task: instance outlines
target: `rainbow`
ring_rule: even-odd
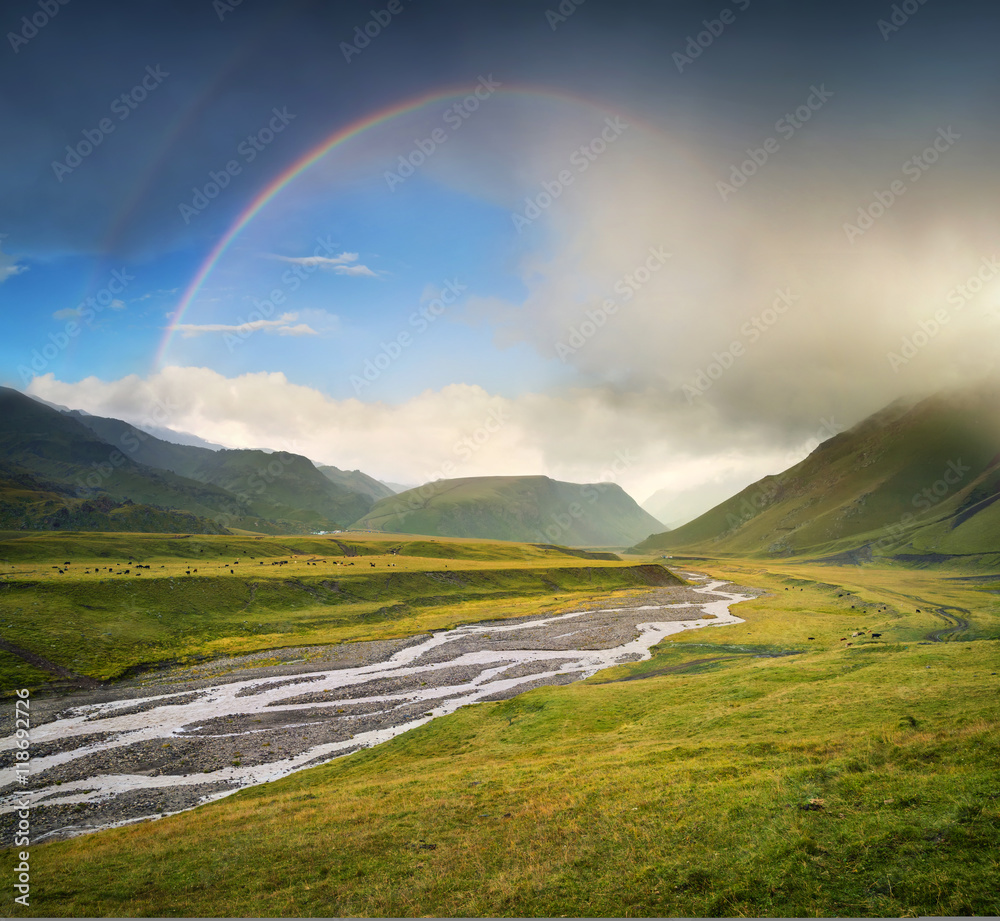
[[[160,368],[172,337],[208,276],[236,238],[259,213],[283,188],[336,148],[368,130],[432,103],[467,95],[471,87],[453,88],[435,91],[391,105],[339,129],[288,167],[257,194],[213,247],[184,291],[155,355],[154,366]],[[494,91],[504,95],[524,95],[548,97],[585,105],[614,114],[627,114],[617,109],[561,91],[534,87],[504,86]],[[639,120],[628,114],[631,124],[642,124]]]

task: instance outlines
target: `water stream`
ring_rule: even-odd
[[[753,596],[720,590],[724,582],[709,582],[701,587],[686,589],[688,600],[677,603],[584,611],[505,622],[466,625],[439,632],[396,651],[382,662],[295,674],[224,681],[190,690],[73,706],[72,698],[56,718],[31,729],[31,747],[51,752],[31,759],[29,786],[19,786],[9,754],[0,773],[0,818],[11,815],[27,797],[35,811],[47,814],[33,839],[72,835],[176,812],[229,794],[240,788],[276,780],[303,768],[385,741],[467,704],[508,698],[537,685],[581,680],[611,666],[651,658],[650,649],[669,635],[685,630],[742,623],[728,608]],[[166,802],[152,809],[142,791],[166,795]],[[200,752],[216,751],[215,760],[198,770]],[[9,752],[17,744],[13,736],[0,740],[0,752]],[[109,809],[117,797],[132,805]],[[74,737],[91,737],[76,748]]]

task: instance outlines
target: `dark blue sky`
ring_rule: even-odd
[[[887,42],[876,22],[892,20],[893,4],[737,2],[663,4],[588,0],[552,32],[545,11],[560,9],[555,2],[400,2],[403,11],[348,65],[340,49],[379,3],[229,2],[109,3],[71,1],[34,37],[11,50],[11,35],[24,31],[22,16],[46,18],[38,3],[6,3],[2,23],[7,36],[0,62],[3,171],[0,177],[4,231],[24,254],[65,251],[126,253],[200,242],[197,234],[164,225],[158,217],[230,152],[233,139],[254,130],[271,104],[286,105],[299,116],[291,147],[266,159],[273,172],[336,128],[396,101],[493,71],[510,83],[540,84],[644,111],[655,119],[692,118],[719,132],[720,142],[754,128],[788,101],[788,92],[823,80],[851,99],[851,112],[841,114],[861,145],[880,144],[919,109],[948,116],[989,111],[998,84],[997,13],[988,3],[926,1]],[[130,90],[153,64],[171,75],[107,140],[78,174],[54,183],[50,162],[109,112],[111,100]],[[680,75],[672,56],[727,7],[736,20]],[[240,207],[236,200],[219,209],[213,223],[220,228]]]
[[[625,445],[639,458],[619,479],[641,499],[659,488],[721,493],[800,452],[830,416],[847,425],[899,395],[990,370],[999,312],[988,260],[996,255],[998,11],[989,3],[640,2],[283,2],[16,2],[4,4],[0,50],[0,298],[5,332],[0,350],[3,383],[87,408],[140,418],[171,393],[170,423],[233,443],[294,442],[322,460],[413,483],[460,459],[456,473],[541,472],[593,480],[610,464],[606,445]],[[187,303],[181,300],[212,249],[256,197],[309,151],[347,126],[435,93],[441,98],[360,133],[284,188],[236,238]],[[399,189],[384,177],[438,126],[448,139]],[[470,460],[454,445],[501,403],[513,416]],[[502,86],[454,131],[444,119],[448,108],[490,76]],[[571,157],[598,137],[610,117],[629,125],[581,171]],[[672,256],[641,289],[623,283],[658,246]],[[238,165],[208,207],[184,210],[231,163]],[[556,187],[560,191],[527,230],[511,219]],[[425,310],[457,278],[463,295],[428,323]],[[774,315],[775,292],[792,287],[803,305]],[[276,284],[288,299],[271,313],[252,313]],[[561,422],[569,412],[592,427],[583,439]],[[414,451],[393,451],[393,433],[403,432]],[[286,411],[290,401],[313,406],[299,417]],[[102,310],[85,314],[86,298],[103,298]],[[327,262],[309,260],[328,236]],[[954,294],[975,275],[977,291]],[[164,345],[168,326],[185,323]]]

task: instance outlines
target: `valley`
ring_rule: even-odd
[[[9,760],[5,766],[6,798],[32,797],[34,912],[45,915],[120,914],[608,915],[617,904],[644,915],[996,914],[1000,697],[1000,606],[994,577],[955,569],[854,566],[796,560],[652,558],[512,543],[351,534],[325,538],[150,535],[35,535],[5,535],[0,637],[102,686],[86,689],[3,651],[10,687],[32,687],[32,783],[15,789]],[[37,619],[52,610],[43,630],[18,631],[11,599]],[[8,758],[13,698],[3,715]]]
[[[59,918],[1000,918],[1000,273],[996,115],[997,3],[599,3],[285,3],[26,0],[7,9],[0,261],[0,916]]]
[[[994,391],[982,388],[920,402],[899,402],[818,446],[806,459],[669,532],[613,483],[572,484],[542,476],[472,477],[437,481],[399,493],[375,478],[282,452],[228,451],[161,441],[118,420],[75,414],[0,391],[9,412],[0,423],[0,646],[0,835],[7,849],[28,820],[34,913],[41,915],[606,916],[881,916],[998,914],[1000,823],[1000,600],[995,518],[997,436],[985,424]],[[132,445],[91,493],[86,471]],[[30,700],[30,733],[14,728]]]
[[[32,819],[36,840],[70,836],[125,821],[171,813],[244,787],[275,780],[307,766],[378,744],[470,703],[509,699],[531,688],[567,684],[617,664],[649,658],[649,649],[676,631],[739,623],[727,606],[751,596],[719,591],[719,582],[704,587],[659,589],[625,601],[623,607],[493,621],[404,639],[285,649],[252,656],[219,659],[204,666],[168,669],[90,693],[39,701],[33,713],[35,755],[31,791],[38,806]],[[12,819],[22,794],[12,767],[0,774],[0,829]],[[0,743],[0,753],[13,750],[13,738]]]

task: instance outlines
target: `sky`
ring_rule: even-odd
[[[680,524],[764,475],[785,470],[821,442],[889,403],[993,374],[1000,329],[996,7],[968,0],[843,3],[723,1],[658,4],[622,0],[282,2],[218,0],[119,3],[15,0],[3,6],[0,54],[0,383],[65,406],[192,434],[224,446],[281,449],[406,486],[456,476],[543,474],[575,482],[615,481],[668,525]]]

